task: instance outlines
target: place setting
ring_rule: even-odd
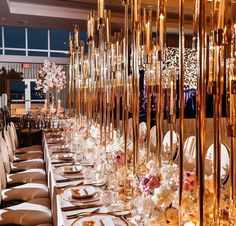
[[[85,209],[94,207],[98,207],[102,206],[102,205],[100,201],[100,194],[102,191],[102,189],[98,187],[95,187],[91,185],[78,185],[80,186],[75,186],[64,189],[61,193],[60,196],[62,200],[66,201],[66,202],[62,204],[62,211],[70,211],[80,209]]]
[[[70,225],[86,225],[89,223],[93,222],[93,225],[105,225],[109,226],[112,225],[116,226],[123,225],[128,225],[127,221],[124,217],[130,214],[130,210],[125,210],[122,204],[117,205],[114,201],[114,194],[113,192],[89,185],[80,185],[82,186],[77,186],[65,189],[60,195],[61,199],[62,207],[62,211],[66,212],[66,220],[74,222]]]
[[[55,174],[60,176],[59,180],[56,176],[56,181],[57,183],[61,183],[69,181],[80,180],[84,179],[83,171],[82,173],[83,167],[81,165],[77,164],[78,165],[65,165],[57,167],[55,167],[54,172]]]

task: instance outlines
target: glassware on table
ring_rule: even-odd
[[[95,174],[93,169],[89,168],[84,168],[83,173],[84,177],[86,181],[90,181],[95,180]]]
[[[114,193],[112,191],[108,191],[108,190],[106,191],[102,191],[104,192],[100,193],[100,200],[101,204],[107,207],[111,205],[113,202],[114,197]]]
[[[80,162],[79,163],[83,162],[84,158],[84,153],[80,151],[78,152],[76,152],[74,157],[76,162]]]

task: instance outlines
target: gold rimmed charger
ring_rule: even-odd
[[[130,224],[123,218],[118,216],[112,215],[114,214],[98,213],[90,213],[92,214],[87,214],[83,216],[78,217],[71,225],[72,226],[78,226],[87,225],[85,224],[86,222],[88,223],[90,222],[91,224],[89,225],[95,225],[108,226],[112,226],[109,224],[109,220],[111,220],[113,222],[114,226],[127,226]],[[110,219],[108,220],[105,223],[105,219]],[[94,224],[91,223],[94,222]],[[96,224],[97,223],[99,224]]]
[[[72,161],[74,156],[74,153],[72,152],[68,152],[70,153],[56,153],[51,155],[51,159],[59,160],[64,161]]]
[[[61,198],[72,203],[76,203],[87,204],[97,202],[99,202],[100,192],[101,194],[102,190],[101,188],[90,185],[79,185],[77,186],[69,187],[67,188],[60,194]],[[77,191],[79,192],[76,192]]]
[[[83,176],[82,172],[83,168],[82,166],[78,164],[79,165],[74,164],[76,165],[66,165],[58,167],[55,168],[54,171],[55,174],[62,176],[66,178],[76,178],[80,176],[83,177]]]

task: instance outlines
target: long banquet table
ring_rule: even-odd
[[[96,211],[99,207],[99,212],[105,213],[109,213],[109,207],[104,207],[106,206],[101,205],[100,200],[94,203],[94,208],[90,206],[88,209],[84,208],[80,209],[75,203],[67,201],[61,197],[62,192],[71,187],[78,186],[83,183],[84,184],[92,184],[99,188],[100,186],[87,181],[79,177],[76,179],[65,178],[65,177],[54,172],[59,168],[67,165],[71,165],[72,163],[68,161],[62,161],[54,158],[54,156],[63,153],[63,150],[67,150],[69,153],[69,149],[63,149],[63,137],[62,137],[55,135],[52,132],[48,133],[44,132],[43,137],[43,144],[45,152],[45,156],[46,167],[48,178],[48,183],[50,191],[51,199],[51,205],[53,217],[53,221],[55,226],[67,226],[72,225],[76,218],[67,220],[67,215],[76,214],[82,212],[88,212]],[[117,213],[121,212],[121,217],[126,210],[127,213],[127,208],[124,212],[122,208],[120,211],[112,211]],[[84,164],[82,168],[91,167],[91,165]],[[73,165],[80,164],[77,162],[73,162]],[[101,184],[101,189],[105,188]]]

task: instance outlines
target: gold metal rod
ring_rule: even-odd
[[[147,146],[146,144],[147,152],[147,156],[146,161],[147,163],[150,159],[150,137],[151,121],[151,92],[150,88],[151,90],[150,77],[150,66],[148,63],[146,66],[147,69],[146,80],[147,85],[146,83],[147,99],[147,138],[146,136],[147,140]]]
[[[180,122],[179,135],[179,185],[180,183],[179,190],[179,207],[180,211],[182,211],[182,202],[183,182],[184,161],[183,159],[184,153],[183,154],[184,138],[184,39],[184,0],[179,0],[179,91],[180,105],[179,118]],[[182,214],[184,213],[180,212],[179,217],[179,225],[181,225],[182,221]]]
[[[221,214],[220,209],[220,199],[221,177],[220,171],[221,163],[221,112],[222,104],[221,87],[222,65],[221,60],[222,62],[221,52],[222,50],[220,46],[216,46],[214,47],[217,48],[216,54],[217,62],[218,63],[214,66],[217,67],[216,82],[216,91],[214,97],[214,191],[215,200],[214,207],[214,223],[217,225],[221,224],[220,223]]]
[[[198,64],[198,74],[196,102],[197,106],[196,119],[196,130],[197,128],[196,136],[197,140],[196,151],[197,149],[196,158],[196,184],[198,193],[199,221],[199,226],[204,226],[204,186],[205,164],[205,153],[206,123],[205,117],[206,95],[206,70],[205,66],[206,62],[205,43],[205,13],[206,5],[205,7],[206,1],[204,0],[196,0],[197,4],[196,3],[197,9],[197,16],[196,20],[198,21],[197,28],[197,33],[198,37],[197,46],[198,50],[197,54]]]

